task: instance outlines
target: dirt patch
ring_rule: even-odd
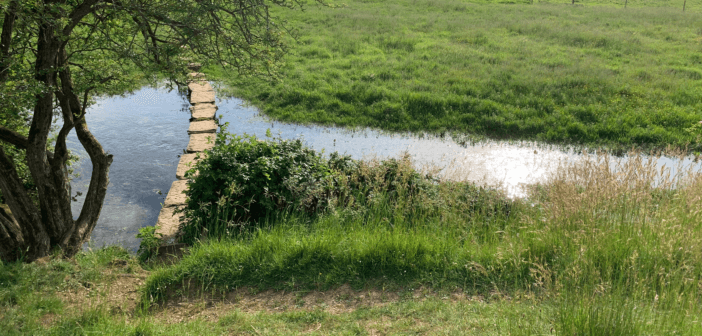
[[[429,288],[421,288],[402,292],[371,289],[356,290],[347,284],[337,288],[325,291],[298,291],[268,290],[260,292],[253,288],[241,288],[234,291],[216,296],[196,295],[191,291],[179,298],[173,296],[162,306],[152,307],[150,315],[163,323],[170,324],[186,322],[197,319],[214,322],[234,311],[252,314],[260,312],[277,313],[292,311],[322,311],[335,315],[350,313],[360,308],[372,307],[376,308],[404,300],[421,301],[430,298],[437,298],[454,301],[483,301],[482,297],[470,297],[461,292],[447,293],[439,293]],[[137,267],[135,271],[127,273],[127,265],[116,264],[106,270],[103,280],[98,283],[77,283],[56,294],[64,302],[66,313],[79,314],[90,309],[106,309],[110,314],[122,316],[128,320],[136,313],[141,298],[139,289],[143,287],[149,272]],[[62,318],[53,314],[47,314],[41,318],[41,323],[47,327]],[[383,324],[390,321],[374,321],[381,324],[369,328],[383,329]],[[317,325],[311,325],[311,333]]]
[[[139,288],[143,287],[148,272],[140,268],[132,273],[125,273],[120,264],[116,267],[106,270],[104,280],[98,284],[88,283],[83,283],[73,286],[69,286],[64,290],[57,293],[57,296],[65,303],[65,311],[77,313],[91,309],[100,308],[106,309],[113,314],[118,314],[131,317],[135,311],[140,300]]]
[[[253,288],[242,288],[224,295],[218,299],[201,297],[199,298],[185,297],[178,299],[172,299],[164,305],[153,310],[153,316],[160,321],[168,323],[179,323],[197,319],[216,321],[234,311],[249,313],[265,312],[270,313],[277,313],[289,311],[314,311],[319,310],[335,315],[348,313],[364,307],[380,307],[406,299],[420,301],[430,298],[439,298],[454,301],[483,301],[482,297],[470,297],[460,292],[452,293],[438,293],[428,288],[421,288],[403,294],[375,289],[355,290],[346,284],[336,289],[325,291],[310,291],[298,292],[269,290],[257,293]]]

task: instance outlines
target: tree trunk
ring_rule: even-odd
[[[72,256],[81,250],[82,245],[89,237],[99,218],[109,181],[108,172],[113,157],[105,153],[102,147],[89,130],[84,118],[84,109],[74,90],[64,48],[65,44],[55,31],[55,24],[45,23],[39,26],[38,43],[35,66],[35,79],[44,84],[44,90],[36,96],[33,118],[27,139],[17,138],[18,134],[10,134],[14,143],[26,145],[27,165],[38,191],[39,209],[35,206],[24,188],[11,159],[0,149],[0,188],[12,213],[0,210],[0,260],[11,260],[22,258],[26,261],[31,261],[49,254],[53,248],[60,248],[65,256]],[[68,134],[74,127],[79,140],[90,156],[93,167],[91,180],[84,204],[78,219],[74,221],[71,209],[70,185],[66,167],[68,152],[65,141]],[[58,99],[64,123],[57,138],[54,153],[46,151],[53,115],[55,97]]]

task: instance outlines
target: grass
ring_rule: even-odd
[[[350,127],[373,127],[394,131],[468,134],[472,139],[528,139],[563,144],[576,144],[630,149],[633,145],[646,149],[690,145],[691,150],[700,151],[699,133],[685,130],[702,119],[702,93],[699,89],[702,73],[700,5],[689,1],[686,12],[682,13],[682,1],[632,1],[626,9],[617,1],[584,1],[585,6],[573,6],[564,3],[506,4],[449,0],[405,0],[371,1],[351,0],[342,8],[309,7],[306,11],[279,11],[279,15],[299,30],[299,43],[280,69],[280,80],[272,83],[257,82],[211,68],[210,72],[230,85],[232,94],[250,101],[267,115],[285,122],[332,124]]]
[[[562,168],[546,183],[531,187],[528,198],[512,199],[466,182],[427,180],[410,188],[402,178],[384,186],[385,166],[377,162],[365,162],[359,179],[366,188],[315,214],[288,209],[263,218],[244,230],[233,230],[226,217],[227,202],[200,222],[210,230],[174,265],[140,264],[123,249],[111,248],[81,254],[71,260],[52,258],[36,264],[0,264],[0,327],[5,334],[58,335],[117,334],[136,335],[285,334],[350,335],[396,334],[557,335],[702,335],[702,235],[702,175],[692,169],[661,170],[648,158],[634,152],[624,164],[614,168],[605,154]],[[699,150],[701,96],[699,88],[700,48],[699,4],[690,4],[685,15],[660,1],[634,2],[625,10],[611,1],[586,2],[584,7],[544,3],[511,5],[440,0],[394,1],[353,1],[344,9],[316,8],[283,14],[301,29],[301,48],[287,60],[280,82],[236,86],[233,93],[249,99],[274,117],[288,121],[376,127],[392,130],[471,133],[475,136],[528,139],[618,147],[633,145],[651,148],[692,143],[691,149]],[[252,308],[246,304],[273,291],[283,297]],[[400,159],[396,171],[412,171],[411,161]],[[320,292],[332,293],[333,299],[316,301]],[[124,281],[146,276],[144,284]],[[370,292],[379,293],[381,300],[370,300]],[[343,175],[333,175],[341,185]]]
[[[292,212],[263,221],[257,229],[207,239],[197,244],[180,263],[153,272],[146,283],[143,300],[159,304],[199,295],[216,298],[241,288],[274,289],[288,291],[329,290],[348,283],[356,289],[383,288],[398,291],[426,287],[445,292],[460,292],[498,302],[507,298],[533,297],[539,307],[550,310],[551,327],[561,335],[697,334],[701,331],[699,305],[702,263],[702,241],[699,236],[702,181],[700,174],[680,167],[675,176],[656,167],[645,157],[635,154],[613,171],[607,155],[595,156],[583,163],[561,169],[548,184],[533,187],[529,198],[510,200],[463,182],[442,182],[428,188],[405,192],[400,185],[392,195],[379,193],[358,202],[356,207],[343,207],[315,216]]]
[[[3,264],[0,270],[0,327],[12,334],[54,335],[113,334],[333,334],[346,335],[415,333],[419,334],[572,335],[696,335],[702,332],[700,302],[701,293],[702,241],[700,237],[702,177],[693,171],[679,168],[673,177],[651,164],[645,157],[633,156],[613,173],[607,156],[597,156],[586,162],[562,168],[549,183],[532,187],[529,198],[512,200],[463,182],[441,182],[405,193],[400,183],[395,185],[394,193],[377,193],[367,199],[313,216],[295,211],[263,220],[259,228],[202,239],[175,265],[151,265],[147,280],[117,293],[118,298],[130,292],[132,307],[126,310],[111,302],[108,288],[121,288],[119,274],[145,274],[134,258],[116,247],[82,254],[73,260],[52,259],[42,264]],[[287,300],[268,299],[267,304],[249,309],[247,303],[271,289],[290,294]],[[331,300],[320,299],[316,292],[340,293]],[[77,293],[82,305],[66,299],[67,292]],[[399,170],[410,169],[411,162],[400,160]],[[351,292],[338,291],[350,284]]]
[[[0,328],[5,335],[33,334],[35,330],[41,329],[43,318],[63,314],[66,310],[66,302],[61,299],[61,295],[79,288],[94,288],[98,284],[106,282],[110,277],[105,274],[116,265],[120,265],[121,271],[128,274],[133,273],[141,268],[128,251],[118,247],[110,247],[93,252],[81,253],[71,260],[67,260],[56,257],[30,264],[20,262],[0,264],[0,318]],[[87,293],[90,298],[95,299],[97,292]]]

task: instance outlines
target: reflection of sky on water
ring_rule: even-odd
[[[106,150],[115,156],[111,167],[108,194],[97,226],[92,237],[92,244],[97,247],[107,244],[121,244],[134,251],[139,245],[135,235],[140,227],[155,224],[162,203],[173,181],[179,157],[188,144],[189,105],[177,92],[164,89],[144,88],[129,96],[100,99],[97,104],[90,108],[87,117],[90,129]],[[353,131],[331,127],[305,126],[272,122],[259,115],[255,108],[243,106],[240,99],[218,100],[219,109],[217,115],[222,117],[221,122],[229,122],[228,132],[236,134],[249,133],[264,139],[267,130],[286,139],[303,138],[306,144],[315,149],[348,154],[357,159],[372,157],[382,158],[397,157],[407,151],[418,166],[448,167],[443,172],[449,178],[457,178],[475,181],[489,185],[500,185],[512,196],[524,195],[521,186],[543,181],[563,163],[576,161],[582,156],[526,142],[520,143],[488,142],[464,147],[449,139],[421,138],[407,134],[390,134],[367,129]],[[72,132],[68,144],[82,159],[74,168],[82,175],[72,183],[74,195],[77,190],[85,193],[90,176],[91,162]],[[656,165],[674,166],[675,161],[668,158],[660,158]],[[84,196],[74,203],[73,213],[77,218]]]
[[[175,172],[178,160],[189,140],[187,133],[190,114],[188,108],[189,104],[175,91],[169,92],[165,89],[144,88],[131,95],[120,97],[102,98],[88,110],[87,117],[88,125],[93,134],[101,143],[106,151],[114,155],[107,195],[100,218],[92,236],[92,244],[97,247],[107,244],[121,244],[130,249],[136,249],[139,241],[134,237],[140,227],[154,225],[166,193],[175,179]],[[82,159],[75,167],[80,176],[72,182],[73,194],[79,191],[83,193],[74,204],[73,209],[74,218],[78,216],[89,183],[92,166],[88,156],[72,131],[67,144]],[[162,191],[164,195],[159,195],[157,191]]]
[[[449,138],[442,139],[425,136],[421,138],[408,134],[390,134],[367,129],[352,132],[348,130],[331,127],[307,126],[281,123],[268,121],[259,115],[255,107],[242,106],[242,101],[237,99],[220,102],[219,115],[223,115],[222,121],[230,123],[228,131],[235,134],[248,133],[263,138],[268,128],[274,134],[287,139],[303,137],[306,144],[315,149],[330,152],[336,151],[350,155],[354,158],[375,157],[381,158],[398,157],[407,151],[418,167],[447,167],[446,176],[480,182],[487,185],[501,185],[513,196],[523,195],[520,185],[543,181],[547,173],[558,167],[559,162],[573,158],[575,154],[567,154],[559,150],[537,147],[530,143],[498,143],[494,142],[465,146],[461,146]]]

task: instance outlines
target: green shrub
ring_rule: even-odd
[[[396,201],[421,203],[419,208],[408,207],[407,209],[425,209],[427,203],[418,196],[423,192],[436,187],[433,180],[422,176],[414,170],[408,157],[383,161],[361,162],[336,153],[330,154],[328,158],[304,146],[301,140],[285,140],[281,138],[272,138],[268,132],[269,140],[263,140],[251,135],[238,136],[226,133],[224,125],[215,142],[215,147],[185,175],[191,179],[187,193],[188,199],[184,212],[181,242],[192,243],[203,234],[218,236],[234,234],[266,219],[290,212],[313,216],[328,209],[340,207],[363,208],[371,202],[384,200],[393,205]]]
[[[246,223],[253,222],[285,209],[303,209],[309,212],[314,212],[323,205],[318,196],[323,194],[334,174],[332,167],[347,169],[353,164],[349,158],[333,155],[332,165],[319,154],[303,145],[301,140],[284,140],[280,138],[265,141],[251,135],[238,136],[227,133],[225,124],[216,139],[215,147],[186,175],[191,179],[196,169],[199,173],[189,185],[187,206],[185,212],[186,220],[189,224],[184,227],[185,241],[190,241],[200,235],[202,229],[207,228],[202,221],[215,217],[214,221],[227,223],[227,226],[245,227]]]

